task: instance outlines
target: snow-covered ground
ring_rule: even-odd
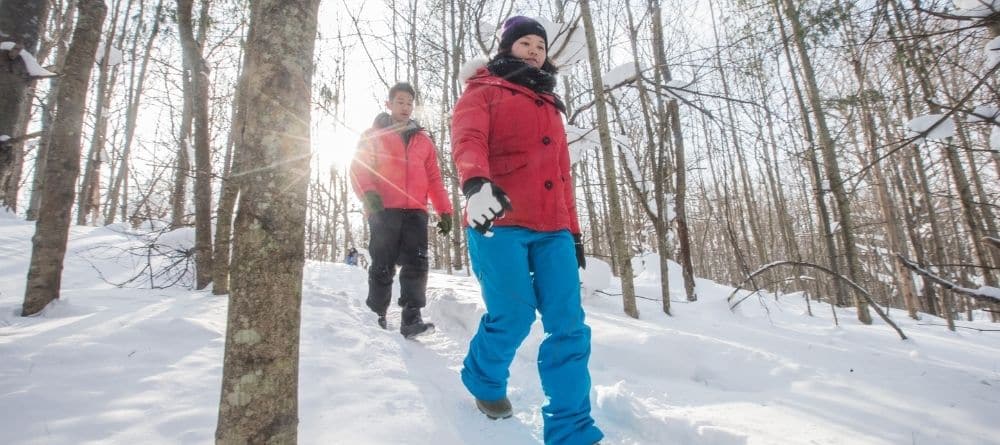
[[[933,316],[916,323],[897,310],[890,313],[911,339],[905,342],[879,320],[872,326],[859,325],[850,310],[839,310],[841,327],[834,326],[828,306],[814,305],[811,318],[798,298],[750,298],[733,313],[724,299],[732,289],[707,281],[698,281],[699,302],[687,305],[675,289],[674,318],[661,314],[658,301],[640,300],[641,320],[630,319],[622,313],[619,298],[600,293],[586,296],[585,304],[593,334],[593,413],[609,444],[996,444],[1000,433],[1000,333],[965,330],[950,334]],[[183,289],[118,288],[103,280],[120,282],[132,276],[133,259],[114,255],[130,242],[118,227],[72,229],[61,298],[37,317],[19,318],[34,226],[6,214],[0,214],[0,444],[200,444],[213,442],[220,385],[227,299]],[[496,422],[479,415],[457,376],[467,343],[483,310],[474,278],[431,273],[427,318],[437,323],[438,331],[417,341],[404,340],[395,330],[381,331],[364,305],[366,272],[341,264],[310,262],[306,266],[303,301],[299,441],[304,444],[539,444],[543,398],[534,362],[542,334],[538,323],[513,362],[510,393],[516,416]],[[658,296],[656,265],[648,262],[638,279],[638,293],[649,298]],[[993,330],[998,326],[980,321],[961,324]],[[167,236],[169,242],[188,242],[188,233]],[[390,328],[398,329],[398,308],[390,312]],[[679,273],[670,283],[681,285]]]

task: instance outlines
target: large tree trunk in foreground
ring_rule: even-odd
[[[46,164],[46,182],[35,233],[32,239],[33,249],[29,268],[22,315],[28,316],[39,312],[50,302],[59,297],[62,270],[68,236],[75,185],[80,169],[81,135],[88,85],[102,26],[107,9],[102,0],[79,0],[79,17],[68,55],[57,101],[58,113],[53,124],[49,160]]]
[[[306,189],[309,179],[310,140],[309,136],[311,77],[319,0],[260,0],[252,3],[251,22],[246,48],[245,89],[240,93],[246,106],[243,136],[237,151],[245,168],[240,185],[240,195],[233,242],[232,289],[229,306],[224,365],[216,440],[217,444],[293,444],[297,442],[299,333],[306,205]]]

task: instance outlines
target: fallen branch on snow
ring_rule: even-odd
[[[1000,329],[984,329],[964,326],[956,325],[955,324],[954,328],[959,328],[973,330],[983,332],[1000,332]],[[920,323],[917,325],[928,326],[943,326],[947,327],[948,325],[944,324],[932,323]]]
[[[869,293],[859,285],[852,280],[837,273],[825,267],[811,263],[798,261],[778,261],[763,266],[747,276],[745,280],[737,286],[727,299],[731,304],[730,310],[734,310],[747,296],[733,304],[732,300],[743,285],[757,276],[775,267],[787,265],[809,267],[822,271],[832,276],[845,282],[860,294],[883,320],[894,329],[903,340],[907,339],[906,335],[900,329],[887,315],[873,299]]]
[[[995,304],[1000,304],[1000,289],[989,287],[981,287],[977,289],[966,288],[958,285],[938,276],[931,272],[910,261],[898,253],[897,256],[906,267],[918,274],[927,278],[946,289],[972,298],[977,301]]]

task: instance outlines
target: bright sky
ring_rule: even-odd
[[[317,57],[320,64],[320,73],[315,80],[333,80],[326,78],[320,79],[324,74],[332,78],[333,62],[340,57],[337,39],[338,27],[346,44],[352,45],[346,54],[347,66],[345,78],[345,88],[339,116],[330,116],[319,110],[313,110],[312,150],[317,154],[320,167],[327,171],[331,166],[343,168],[349,164],[361,132],[370,127],[375,116],[384,109],[383,99],[386,89],[379,80],[362,47],[356,44],[355,29],[344,9],[345,2],[321,2],[319,14],[319,37],[316,48]],[[373,21],[382,21],[387,15],[382,1],[370,1],[358,6],[351,5],[351,13],[359,16],[364,31],[377,26]],[[380,45],[370,39],[366,43],[369,50],[377,55],[383,52]]]

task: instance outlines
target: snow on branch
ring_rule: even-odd
[[[587,59],[588,55],[586,37],[581,21],[581,16],[577,15],[570,23],[556,23],[541,17],[534,18],[545,28],[550,40],[549,49],[549,58],[555,66],[562,68],[578,63]]]
[[[982,286],[977,289],[971,289],[960,286],[929,271],[910,261],[898,253],[896,256],[901,260],[906,267],[918,274],[927,278],[946,289],[969,297],[981,302],[996,304],[1000,303],[1000,288],[988,286]]]
[[[952,0],[956,8],[950,12],[942,12],[924,8],[918,2],[914,9],[923,13],[940,18],[959,21],[976,20],[979,26],[983,26],[986,21],[990,18],[1000,14],[1000,1],[992,0]]]
[[[17,43],[10,41],[4,41],[0,43],[0,51],[8,51],[10,59],[19,56],[25,64],[26,71],[30,77],[50,77],[58,75],[41,67],[35,57],[30,52],[25,50]]]
[[[627,62],[629,63],[622,64],[602,74],[602,78],[605,88],[611,88],[623,84],[630,83],[636,79],[637,73],[645,69],[646,68],[633,62]]]
[[[580,128],[566,123],[565,128],[567,135],[568,143],[570,150],[571,163],[575,163],[582,159],[585,153],[593,151],[596,152],[600,150],[601,142],[597,130],[592,128],[588,129]]]
[[[1000,125],[997,119],[1000,115],[1000,109],[992,105],[982,105],[974,108],[973,111],[967,113],[968,115],[966,122],[969,123],[981,123],[986,122]]]
[[[994,0],[952,0],[956,8],[954,12],[954,16],[969,18],[984,18],[989,17],[1000,12],[1000,1]]]
[[[996,238],[988,237],[984,237],[984,241],[985,241],[987,245],[997,249],[1000,249],[1000,239]]]
[[[0,146],[11,146],[22,141],[30,139],[41,136],[45,132],[41,131],[31,133],[18,136],[12,137],[6,134],[0,135]]]
[[[992,68],[1000,64],[1000,37],[996,37],[988,42],[985,47],[984,50],[986,54],[987,64],[987,68]]]
[[[900,329],[888,316],[874,300],[871,296],[870,293],[852,280],[823,266],[811,263],[798,261],[777,261],[762,266],[755,271],[749,274],[745,280],[736,287],[727,299],[731,304],[731,310],[735,309],[746,297],[734,303],[732,301],[738,291],[742,290],[742,286],[757,276],[769,270],[777,267],[786,265],[808,267],[822,271],[846,283],[861,295],[884,321],[894,329],[903,340],[907,339],[906,335]]]
[[[906,126],[910,133],[916,144],[921,145],[927,140],[942,140],[950,138],[954,136],[956,127],[954,122],[947,114],[929,114],[914,118],[907,122]]]

